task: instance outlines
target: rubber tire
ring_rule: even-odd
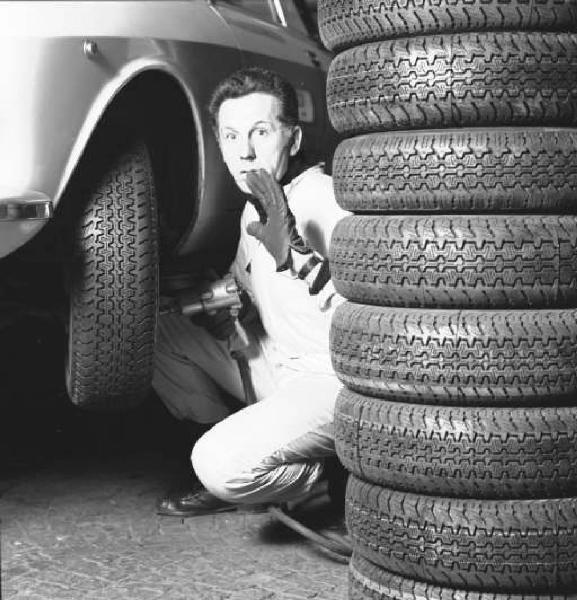
[[[443,586],[506,593],[574,592],[577,587],[577,498],[525,500],[496,500],[456,499],[399,492],[362,481],[351,474],[347,487],[345,507],[346,522],[355,552],[386,570],[403,576]]]
[[[445,130],[369,134],[342,141],[337,148],[333,160],[333,180],[336,198],[342,208],[349,211],[378,213],[399,212],[509,212],[513,211],[577,213],[577,130],[528,128],[521,129],[501,128],[497,129]]]
[[[338,397],[335,412],[335,438],[337,454],[345,468],[363,480],[401,491],[462,498],[545,498],[577,495],[577,407],[524,408],[498,407],[443,407],[395,402],[365,396],[343,388]]]
[[[67,362],[67,387],[70,398],[75,405],[88,409],[111,411],[127,409],[138,405],[149,393],[152,376],[155,333],[158,303],[158,234],[156,200],[149,156],[145,144],[139,143],[120,153],[104,165],[102,175],[88,199],[76,231],[76,267],[72,279],[69,325],[69,348]]]
[[[354,553],[349,566],[349,600],[356,600],[577,600],[577,595],[527,594],[478,592],[474,591],[443,587],[433,585],[412,579],[404,578],[384,570],[368,561],[361,556]]]
[[[558,310],[482,311],[436,310],[364,306],[346,302],[337,307],[331,322],[330,345],[333,366],[340,380],[353,391],[387,399],[417,403],[483,406],[540,406],[546,396],[550,404],[574,404],[577,391],[577,309]]]
[[[556,308],[577,306],[577,215],[473,215],[424,215],[380,216],[358,215],[346,217],[337,224],[333,232],[330,247],[331,274],[336,290],[347,299],[357,302],[385,306],[448,308]]]
[[[443,0],[434,2],[430,0],[344,0],[318,0],[319,31],[324,45],[331,50],[339,50],[363,43],[417,35],[481,31],[510,30],[574,31],[577,26],[577,6],[574,0],[540,0],[533,2],[522,0],[512,0],[505,2],[498,0],[471,1]]]
[[[392,130],[518,125],[573,126],[577,124],[577,33],[499,32],[437,35],[368,44],[342,52],[331,62],[327,82],[327,106],[332,125],[339,133],[348,135],[366,132]]]

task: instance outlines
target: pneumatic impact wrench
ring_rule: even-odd
[[[190,317],[203,313],[210,314],[223,309],[228,309],[234,325],[236,338],[231,341],[231,355],[237,363],[242,381],[246,404],[252,404],[256,402],[256,397],[250,375],[250,370],[245,352],[249,346],[249,340],[246,332],[239,320],[239,314],[242,307],[241,290],[233,276],[229,274],[221,279],[201,285],[199,288],[190,288],[178,291],[172,296],[161,300],[160,314],[175,313]]]

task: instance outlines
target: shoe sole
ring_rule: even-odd
[[[228,512],[239,512],[251,514],[260,514],[268,511],[268,505],[254,504],[256,505],[235,506],[218,508],[204,511],[200,510],[188,511],[168,510],[164,510],[160,508],[157,509],[157,514],[161,516],[169,516],[183,518],[200,516],[204,516]]]

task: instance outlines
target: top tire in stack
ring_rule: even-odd
[[[335,192],[340,205],[354,214],[337,224],[331,244],[331,272],[336,288],[347,300],[335,313],[330,335],[334,368],[345,385],[338,400],[336,418],[337,452],[350,473],[346,502],[347,522],[355,548],[350,570],[350,599],[435,598],[501,599],[577,598],[577,128],[577,4],[576,0],[319,0],[320,35],[328,48],[337,51],[327,79],[327,103],[332,125],[344,136],[332,162]]]

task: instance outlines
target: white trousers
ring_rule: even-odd
[[[197,476],[207,489],[224,500],[242,503],[282,502],[298,499],[307,493],[323,474],[324,459],[335,455],[334,445],[333,412],[340,383],[334,374],[324,374],[291,369],[288,365],[273,364],[267,359],[257,334],[253,335],[249,364],[258,402],[231,415],[223,396],[222,390],[243,401],[243,388],[237,364],[231,357],[226,342],[217,340],[205,330],[179,315],[165,315],[160,318],[153,385],[161,399],[176,417],[204,423],[218,422],[195,444],[192,453],[192,463]]]

